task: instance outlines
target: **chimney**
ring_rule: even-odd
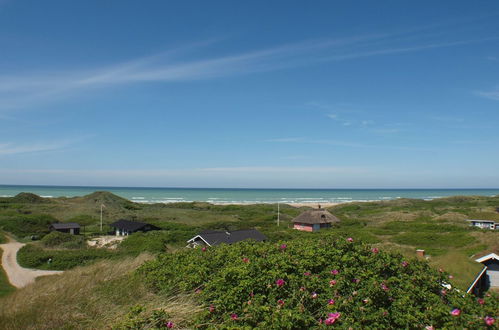
[[[425,250],[421,249],[417,249],[419,250],[416,250],[416,255],[419,257],[423,257],[424,259],[425,254]]]

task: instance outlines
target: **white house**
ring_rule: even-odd
[[[471,292],[477,294],[490,288],[499,288],[499,257],[496,253],[491,253],[478,259],[474,260],[484,265],[484,267],[477,276],[467,291],[469,293]]]
[[[489,229],[493,230],[498,229],[499,231],[499,223],[494,222],[496,221],[488,220],[482,220],[472,219],[466,221],[470,222],[470,226],[478,227],[482,229]]]

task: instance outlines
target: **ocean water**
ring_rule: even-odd
[[[499,195],[499,189],[236,189],[214,188],[155,188],[125,187],[89,187],[67,186],[30,186],[0,185],[0,197],[10,197],[22,192],[30,192],[45,197],[70,197],[86,195],[96,191],[108,191],[122,197],[138,203],[163,203],[201,201],[215,203],[235,203],[239,204],[252,203],[333,203],[357,201],[367,201],[390,200],[401,198],[415,198],[427,200],[442,197],[461,195],[469,196],[473,195],[492,196]]]

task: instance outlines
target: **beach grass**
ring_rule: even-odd
[[[54,285],[54,276],[39,277],[36,282],[24,288],[16,290],[7,297],[0,298],[0,329],[28,329],[32,328],[55,329],[100,329],[117,322],[129,309],[137,304],[153,307],[165,305],[157,296],[146,289],[139,278],[133,276],[133,271],[145,261],[152,259],[150,255],[144,254],[134,258],[127,258],[117,261],[102,261],[90,266],[76,268],[57,276],[57,285]]]
[[[1,259],[3,251],[0,247],[0,297],[5,296],[14,291],[15,289],[10,283],[7,278],[7,276],[4,270],[1,266]],[[0,232],[0,244],[6,243],[6,239],[4,235]]]

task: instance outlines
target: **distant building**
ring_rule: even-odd
[[[319,207],[318,209],[308,210],[304,212],[297,217],[292,220],[294,229],[311,232],[317,231],[323,228],[327,228],[331,227],[333,223],[339,223],[341,219],[339,219],[328,211]]]
[[[72,234],[73,235],[78,235],[80,232],[80,225],[77,223],[69,222],[71,223],[54,223],[50,225],[49,230],[51,231],[55,231]]]
[[[155,230],[159,230],[160,228],[150,224],[140,222],[132,221],[121,219],[109,225],[113,228],[114,233],[118,236],[126,236],[138,231],[145,232]]]
[[[478,295],[482,292],[486,291],[490,288],[499,288],[499,256],[493,252],[489,254],[475,260],[476,262],[483,263],[484,267],[477,276],[467,291],[469,293],[473,293]]]
[[[227,244],[231,244],[246,240],[253,240],[259,242],[264,241],[267,239],[265,235],[255,229],[245,229],[247,230],[225,231],[218,231],[208,230],[204,231],[192,238],[187,241],[188,244],[187,247],[208,246],[215,246],[223,243]]]
[[[478,227],[482,229],[488,229],[495,230],[495,229],[499,230],[499,223],[494,222],[496,221],[488,220],[482,220],[472,219],[466,221],[470,222],[470,226]]]

